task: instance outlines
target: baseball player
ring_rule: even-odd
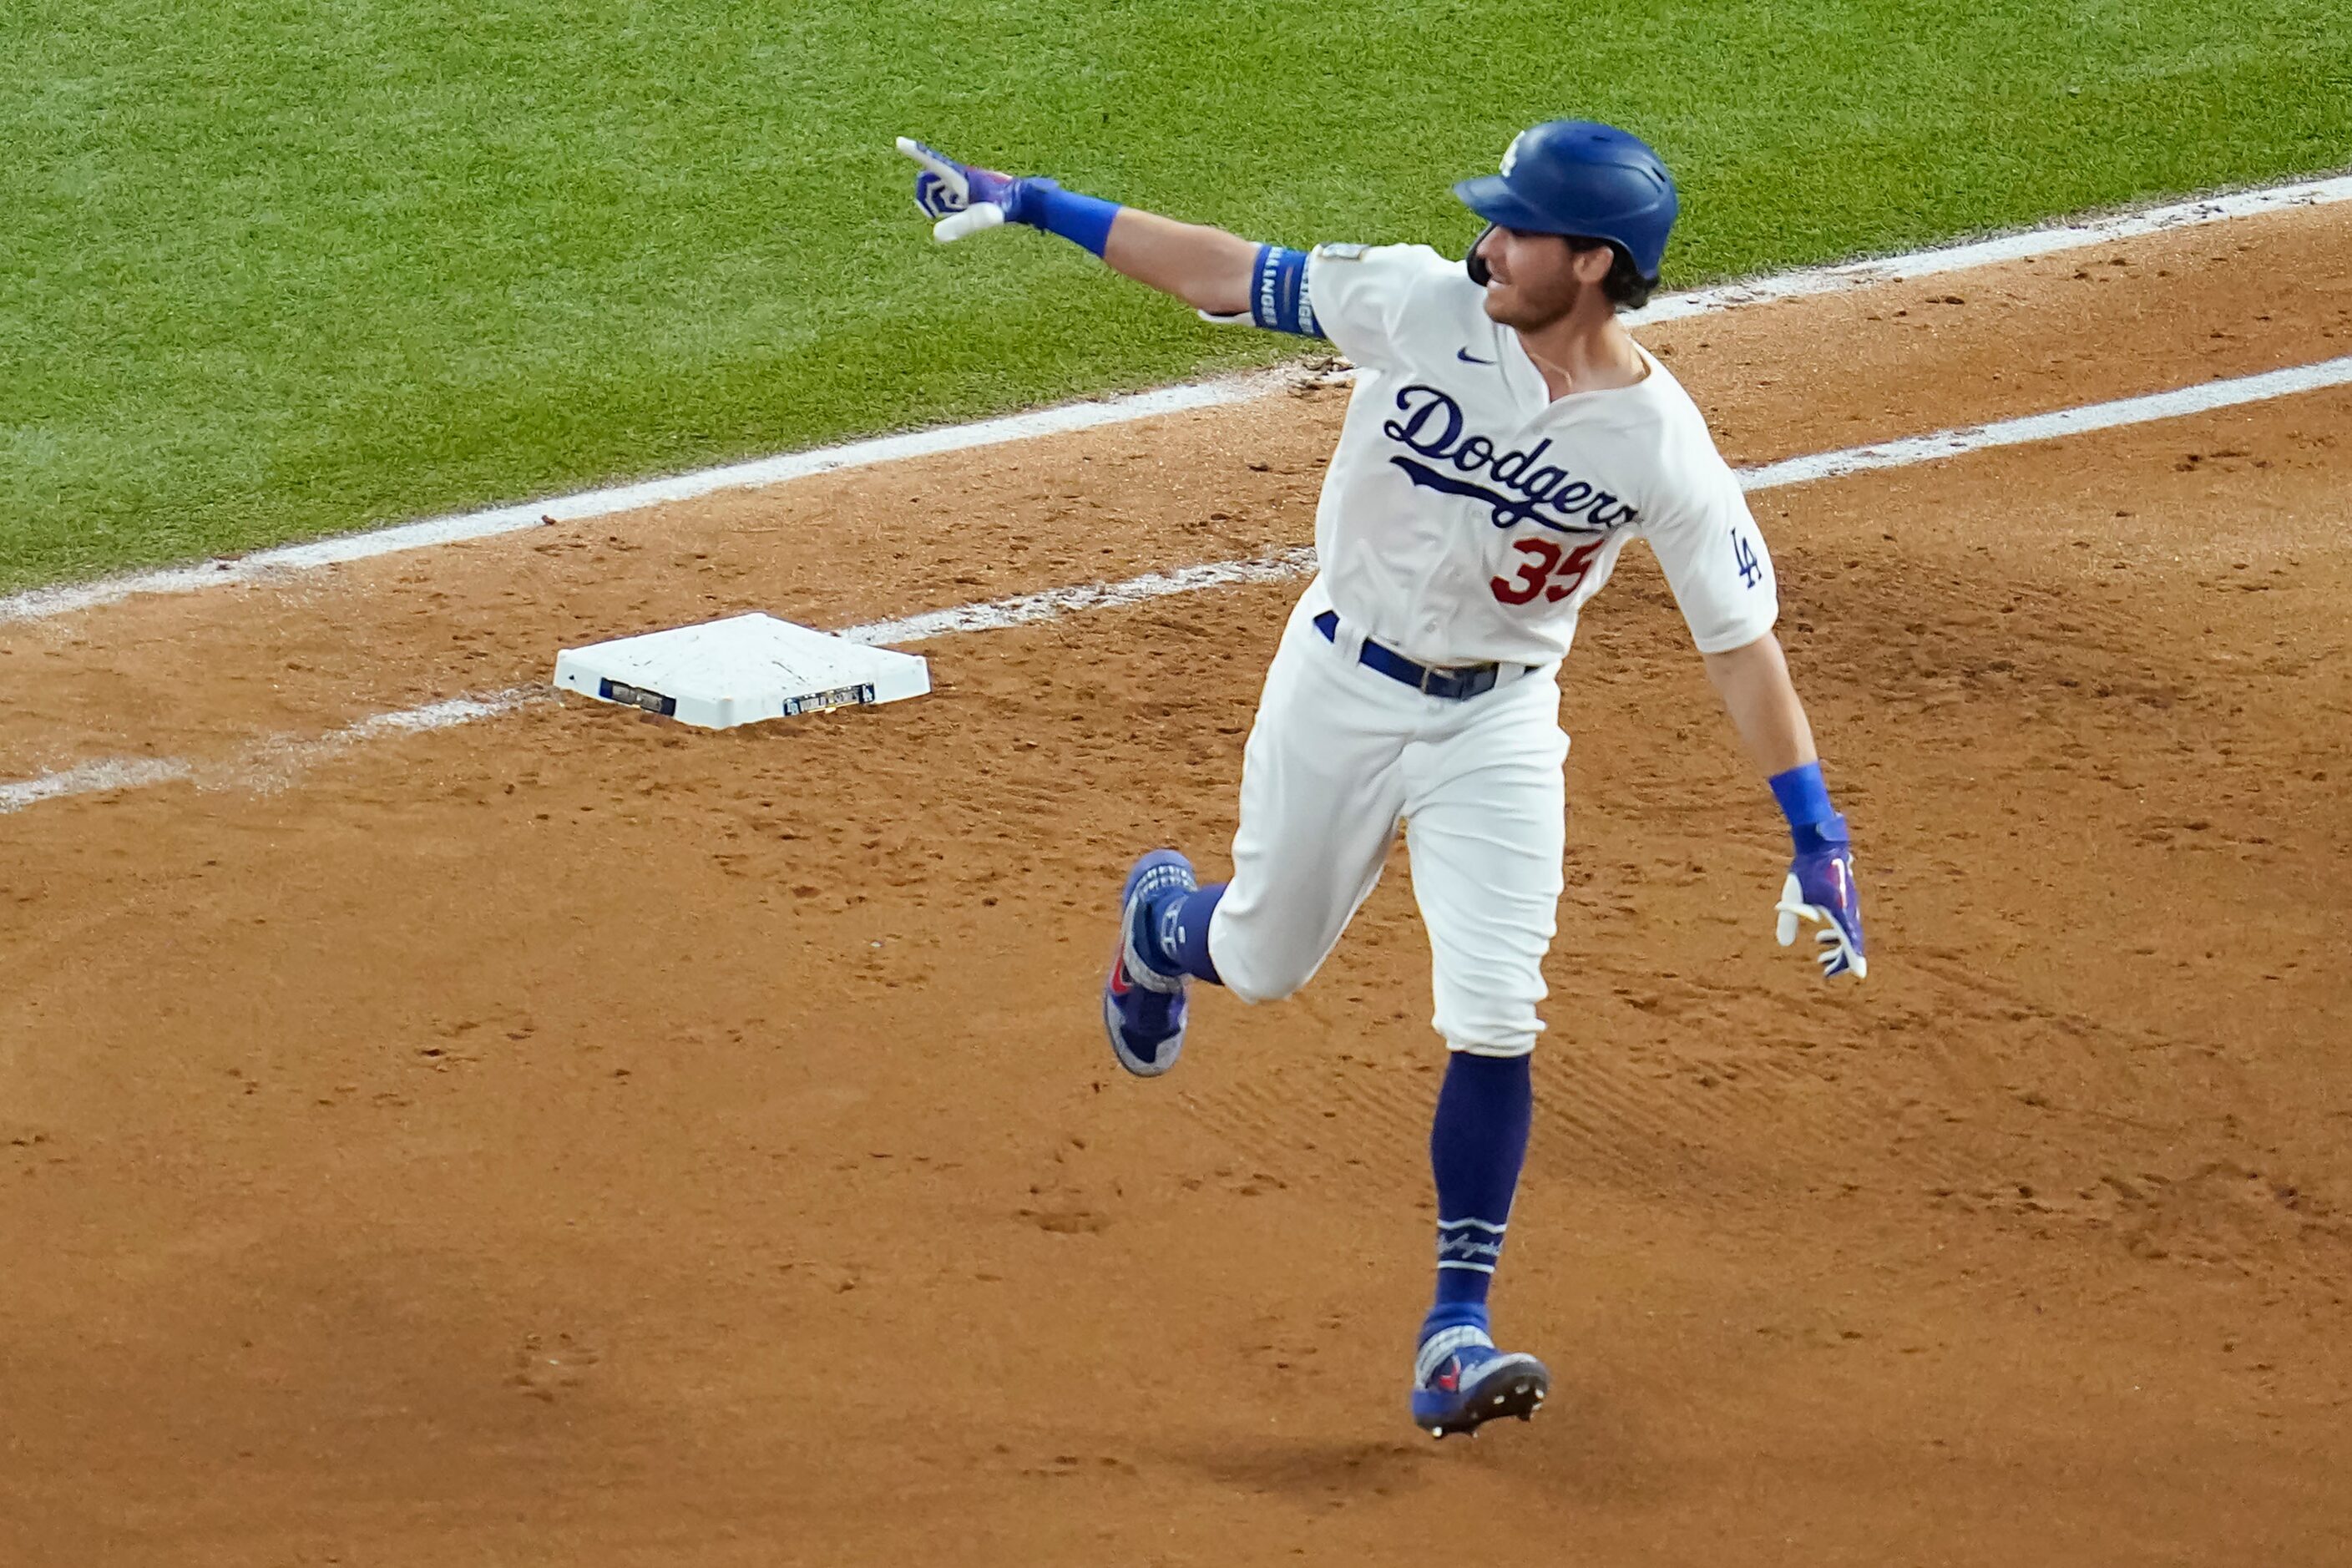
[[[1622,129],[1557,120],[1520,133],[1492,174],[1454,187],[1487,226],[1460,263],[1423,246],[1328,245],[1301,253],[955,162],[909,140],[898,146],[919,164],[915,198],[945,242],[1010,222],[1055,233],[1211,318],[1330,341],[1360,373],[1316,514],[1319,570],[1287,620],[1246,746],[1231,879],[1204,886],[1173,849],[1144,854],[1127,875],[1102,1015],[1117,1060],[1139,1077],[1167,1073],[1183,1046],[1188,984],[1219,984],[1251,1004],[1286,997],[1310,980],[1374,885],[1401,822],[1433,957],[1433,1025],[1450,1050],[1430,1142],[1438,1205],[1436,1289],[1416,1344],[1410,1403],[1413,1422],[1439,1437],[1539,1407],[1550,1381],[1540,1361],[1495,1345],[1487,1306],[1532,1119],[1529,1068],[1563,875],[1565,737],[1556,680],[1580,613],[1636,536],[1654,551],[1728,714],[1785,814],[1796,848],[1776,910],[1779,943],[1812,926],[1823,976],[1867,972],[1849,835],[1829,798],[1806,716],[1772,631],[1779,605],[1771,560],[1738,485],[1687,394],[1617,319],[1650,297],[1679,201],[1655,152]]]

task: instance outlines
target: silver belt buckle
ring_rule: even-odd
[[[1477,672],[1483,669],[1491,671],[1494,678],[1487,688],[1499,681],[1500,665],[1478,665],[1475,666],[1444,668],[1423,666],[1423,673],[1419,689],[1423,695],[1429,694],[1431,683],[1441,679],[1450,682],[1458,683],[1473,679]]]

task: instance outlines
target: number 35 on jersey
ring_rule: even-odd
[[[1530,536],[1513,540],[1513,550],[1529,558],[1520,564],[1514,578],[1495,577],[1489,581],[1495,598],[1507,605],[1522,605],[1533,602],[1540,593],[1546,603],[1557,604],[1568,598],[1582,582],[1598,554],[1610,542],[1606,538],[1593,540],[1565,552],[1550,540]]]

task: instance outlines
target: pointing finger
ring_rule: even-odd
[[[969,183],[960,168],[929,147],[910,138],[902,136],[896,139],[897,151],[920,164],[950,189],[959,200],[969,199]]]

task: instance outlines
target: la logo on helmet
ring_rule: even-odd
[[[1517,163],[1521,144],[1527,132],[1523,131],[1513,138],[1501,161],[1500,173],[1507,177],[1512,173]]]

